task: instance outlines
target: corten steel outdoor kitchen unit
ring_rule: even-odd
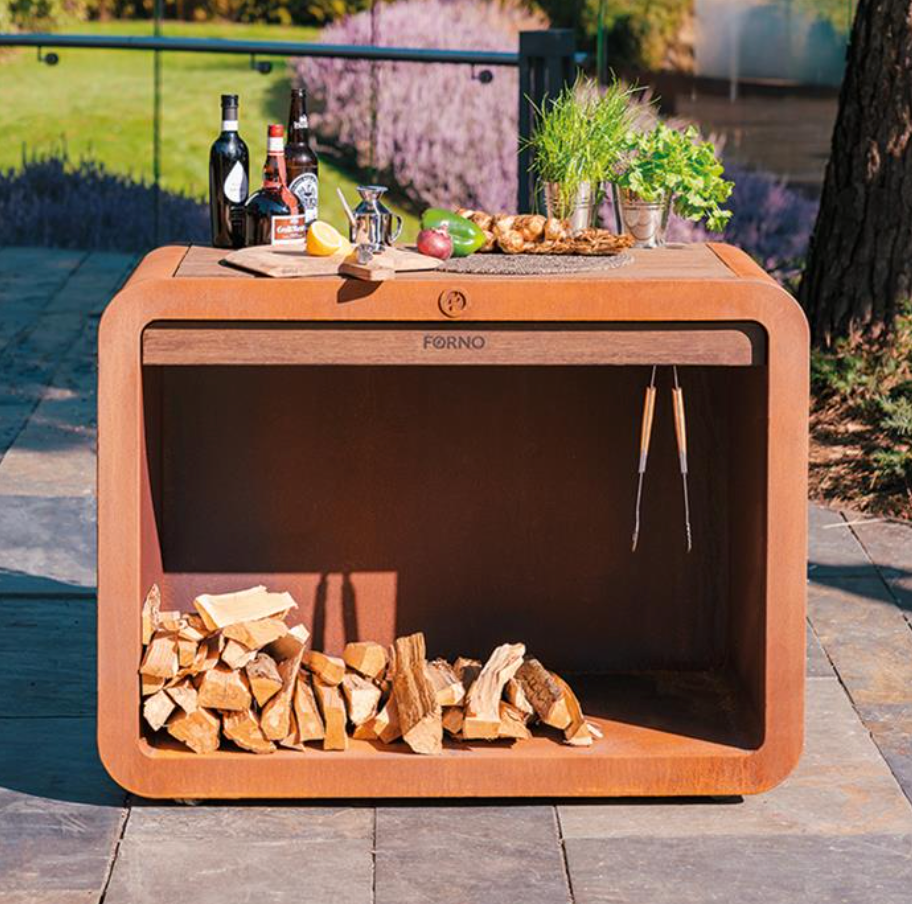
[[[218,251],[170,246],[151,253],[105,312],[100,331],[99,474],[99,746],[104,763],[117,782],[142,796],[171,798],[714,795],[750,794],[774,787],[796,765],[802,747],[804,686],[808,333],[798,305],[743,253],[723,244],[635,252],[635,264],[603,273],[556,277],[494,277],[422,272],[375,285],[337,278],[278,280],[252,278],[218,265]],[[449,744],[438,758],[357,741],[344,753],[313,750],[257,756],[228,749],[199,756],[141,726],[139,677],[141,601],[153,581],[161,586],[164,608],[191,608],[194,595],[261,584],[293,593],[316,647],[338,653],[345,641],[425,631],[430,655],[486,657],[496,643],[521,640],[549,667],[567,676],[605,738],[582,750],[543,736],[515,744]],[[687,397],[694,551],[686,551],[671,394],[671,365],[677,364]],[[631,546],[642,399],[652,363],[661,367],[638,550]]]

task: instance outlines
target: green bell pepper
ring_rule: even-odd
[[[438,208],[429,208],[424,213],[421,219],[421,229],[436,229],[446,224],[453,246],[453,257],[466,257],[481,248],[485,241],[485,236],[482,230],[473,222],[451,211]]]

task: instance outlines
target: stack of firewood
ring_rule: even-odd
[[[562,732],[567,744],[589,746],[598,730],[584,719],[578,700],[568,685],[534,658],[526,657],[524,644],[504,644],[495,649],[485,664],[473,659],[427,661],[424,636],[420,633],[397,639],[389,649],[375,642],[348,642],[341,658],[308,649],[309,631],[302,625],[289,626],[285,619],[296,605],[289,593],[270,593],[262,586],[222,595],[203,594],[194,600],[195,613],[162,610],[159,588],[153,585],[144,603],[142,613],[143,658],[140,667],[143,719],[155,733],[163,730],[198,754],[217,751],[223,738],[248,752],[270,753],[281,747],[304,751],[306,742],[320,742],[325,750],[347,750],[350,738],[390,744],[400,739],[418,754],[441,753],[444,735],[463,741],[531,738],[530,726],[539,723]]]

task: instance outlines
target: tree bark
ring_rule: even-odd
[[[859,0],[848,53],[847,66],[818,215],[799,295],[810,321],[813,339],[826,346],[842,336],[879,335],[891,326],[898,308],[912,291],[912,0]]]

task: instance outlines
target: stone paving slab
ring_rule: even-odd
[[[828,575],[848,576],[852,575],[867,576],[873,574],[874,566],[862,547],[858,543],[853,533],[840,512],[817,505],[811,504],[809,508],[809,544],[808,567],[809,577],[816,580]]]
[[[564,904],[571,900],[552,806],[490,805],[470,806],[417,806],[381,807],[377,809],[376,904],[513,904],[518,900],[531,904]]]
[[[898,522],[884,521],[872,521],[856,515],[852,518],[861,522],[853,526],[853,531],[863,545],[867,553],[880,569],[897,602],[906,612],[908,617],[912,620],[912,525]]]
[[[719,804],[702,801],[661,802],[561,803],[558,809],[564,839],[647,837],[766,836],[800,834],[827,836],[867,834],[912,835],[912,808],[835,678],[811,678],[808,683],[805,753],[795,772],[778,787],[765,794],[744,798],[742,802]]]
[[[805,835],[724,837],[710,835],[681,838],[628,837],[611,840],[575,839],[565,843],[576,904],[773,904],[863,904],[908,904],[912,881],[912,836],[842,836],[823,839]]]

